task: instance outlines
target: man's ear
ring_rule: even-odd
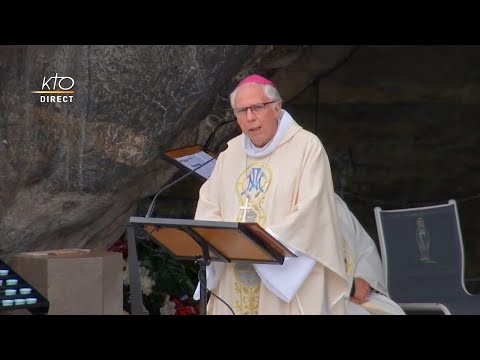
[[[279,116],[282,109],[282,102],[278,102],[274,104],[274,111],[278,113]]]

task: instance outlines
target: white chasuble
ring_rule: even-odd
[[[238,314],[344,314],[349,288],[343,257],[343,242],[337,222],[334,194],[328,157],[319,139],[293,122],[274,151],[261,157],[251,157],[246,154],[242,135],[230,140],[228,149],[220,155],[212,174],[201,189],[195,219],[241,222],[256,222],[273,234],[282,243],[297,254],[304,254],[311,260],[312,266],[306,271],[308,275],[299,288],[295,288],[287,301],[270,290],[275,288],[275,277],[271,283],[262,280],[251,264],[213,262],[207,270],[207,287],[225,301]],[[302,264],[297,258],[286,258],[284,265],[255,265],[259,271],[262,266],[266,277],[271,267],[282,267],[289,271],[282,275],[295,274],[295,263]],[[214,296],[210,296],[207,310],[208,314],[231,314],[230,309]]]

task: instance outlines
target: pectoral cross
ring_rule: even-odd
[[[251,209],[252,208],[248,206],[249,199],[247,196],[244,206],[240,206],[240,209],[243,210],[244,210],[242,222],[245,222],[246,218],[247,210]]]

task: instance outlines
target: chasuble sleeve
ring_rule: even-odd
[[[322,263],[343,278],[346,278],[345,267],[343,257],[343,240],[339,228],[335,203],[332,177],[328,158],[325,150],[316,136],[312,135],[305,145],[305,150],[302,162],[302,172],[299,177],[296,193],[296,198],[293,204],[291,213],[280,223],[268,225],[283,243],[308,256]]]
[[[384,294],[385,289],[383,285],[384,281],[383,270],[379,254],[375,244],[372,238],[368,234],[355,216],[350,210],[345,202],[337,195],[335,195],[339,222],[340,227],[345,243],[348,261],[352,268],[349,272],[352,276],[361,278],[367,281],[371,287]]]
[[[304,153],[302,161],[302,171],[299,177],[296,194],[291,213],[279,223],[268,225],[277,236],[279,240],[318,262],[330,270],[328,295],[331,307],[337,303],[349,293],[349,284],[345,267],[343,253],[343,239],[339,229],[334,196],[333,183],[328,157],[324,148],[319,139],[311,133],[304,143]]]
[[[351,214],[355,227],[355,245],[356,250],[355,259],[356,263],[355,270],[355,277],[359,277],[364,279],[369,283],[371,287],[383,294],[387,294],[385,286],[383,268],[379,254],[375,244],[372,238],[368,234],[353,214]]]

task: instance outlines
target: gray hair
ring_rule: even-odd
[[[270,100],[271,101],[282,101],[282,99],[277,89],[272,86],[268,84],[257,84],[263,86],[265,94]],[[229,96],[232,109],[234,108],[234,102],[239,88],[237,87]]]

